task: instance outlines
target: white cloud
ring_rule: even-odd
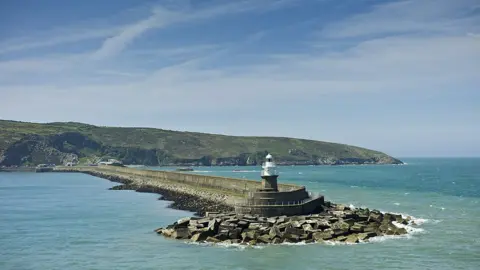
[[[403,0],[401,1],[377,5],[369,12],[353,16],[345,20],[331,24],[321,31],[322,36],[333,38],[364,37],[370,35],[389,35],[397,33],[424,33],[459,34],[457,33],[466,34],[465,26],[474,27],[478,27],[479,20],[478,16],[465,17],[471,12],[478,1],[474,0],[460,0],[456,1],[446,0]]]
[[[244,112],[260,110],[273,104],[283,105],[321,102],[323,97],[336,95],[340,101],[353,101],[365,95],[379,100],[392,96],[429,97],[444,92],[471,91],[480,84],[478,73],[480,69],[480,40],[476,36],[478,15],[460,16],[468,13],[470,1],[411,1],[377,6],[371,12],[353,16],[342,21],[326,24],[309,51],[303,53],[262,55],[259,61],[241,65],[232,64],[229,60],[233,56],[241,56],[242,47],[268,38],[268,32],[260,31],[239,43],[211,44],[193,44],[183,47],[166,48],[161,46],[155,50],[125,49],[137,38],[150,29],[165,27],[171,23],[192,22],[202,19],[255,10],[260,7],[266,10],[267,5],[244,1],[198,12],[183,6],[164,13],[157,13],[121,29],[104,42],[102,47],[92,54],[98,59],[112,58],[107,61],[92,62],[84,55],[46,56],[42,58],[14,60],[0,63],[0,78],[20,78],[26,74],[41,74],[52,81],[26,86],[18,79],[14,85],[0,85],[0,117],[32,120],[31,111],[43,119],[72,120],[96,123],[99,114],[104,123],[116,123],[132,114],[142,113],[153,116],[187,114],[195,118],[201,111],[214,116],[235,110],[241,116]],[[376,135],[402,141],[401,135],[392,135],[396,130],[373,126],[361,134],[349,134],[350,127],[337,124],[338,131],[321,131],[324,139],[342,138],[341,141],[352,143],[358,138],[367,142]],[[151,69],[136,66],[145,58],[155,61],[166,58],[181,59],[172,65]],[[398,119],[397,130],[410,126],[404,135],[414,138],[423,125],[410,125],[406,120]],[[479,130],[468,126],[475,118],[461,118],[468,122],[450,134],[457,134],[470,130],[471,134],[465,137],[473,142],[473,134]],[[293,115],[316,120],[330,114],[319,105],[315,112],[325,115],[299,115],[292,110]],[[447,128],[434,124],[423,136],[427,138]],[[126,66],[118,66],[118,56],[131,57],[132,61]],[[331,47],[341,42],[343,49],[327,50],[317,45],[327,43]],[[18,104],[30,100],[28,110],[20,110]],[[283,131],[292,136],[297,136],[288,127]],[[452,112],[465,109],[452,104]],[[304,125],[305,134],[310,134],[309,125]],[[392,142],[384,141],[385,147]],[[279,128],[283,119],[279,119]]]

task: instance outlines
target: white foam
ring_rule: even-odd
[[[230,249],[243,250],[250,248],[255,249],[262,249],[266,247],[265,245],[250,245],[233,243],[229,243],[221,242],[217,243],[205,242],[196,242],[186,241],[185,243],[190,245],[207,246],[217,247]]]
[[[397,202],[396,202],[392,204],[399,206],[401,204]]]

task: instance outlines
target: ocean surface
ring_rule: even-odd
[[[371,242],[353,245],[337,244],[320,244],[267,246],[252,248],[190,244],[157,236],[153,231],[156,227],[163,227],[191,213],[167,208],[169,202],[157,200],[159,195],[139,193],[131,191],[108,191],[115,183],[88,175],[51,173],[0,173],[0,269],[248,269],[472,269],[480,269],[480,159],[403,159],[408,165],[356,166],[303,166],[281,167],[279,181],[302,184],[310,191],[324,194],[327,200],[354,206],[412,215],[420,225],[411,228],[408,236],[380,237]],[[200,167],[198,173],[253,179],[259,179],[260,167]]]

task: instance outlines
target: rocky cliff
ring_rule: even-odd
[[[183,132],[146,128],[130,128],[100,127],[78,123],[52,123],[44,124],[9,121],[0,120],[0,166],[29,165],[34,165],[43,163],[64,164],[68,162],[95,163],[101,159],[112,158],[120,160],[126,164],[132,164],[156,166],[160,165],[193,166],[257,165],[261,163],[267,152],[274,154],[279,165],[330,165],[353,164],[401,164],[401,161],[383,153],[363,148],[341,144],[291,138],[271,137],[243,137],[187,132]]]

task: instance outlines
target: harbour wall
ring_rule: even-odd
[[[261,182],[259,181],[250,180],[216,176],[195,174],[191,173],[166,171],[146,170],[135,168],[108,166],[94,166],[90,167],[76,166],[74,167],[59,167],[55,168],[55,171],[71,171],[86,172],[90,171],[115,174],[119,174],[125,176],[147,178],[153,182],[157,181],[161,182],[166,181],[179,183],[222,191],[226,191],[240,195],[246,195],[257,190],[261,187]],[[304,187],[291,184],[279,184],[279,191],[293,191],[301,189],[305,190]]]

